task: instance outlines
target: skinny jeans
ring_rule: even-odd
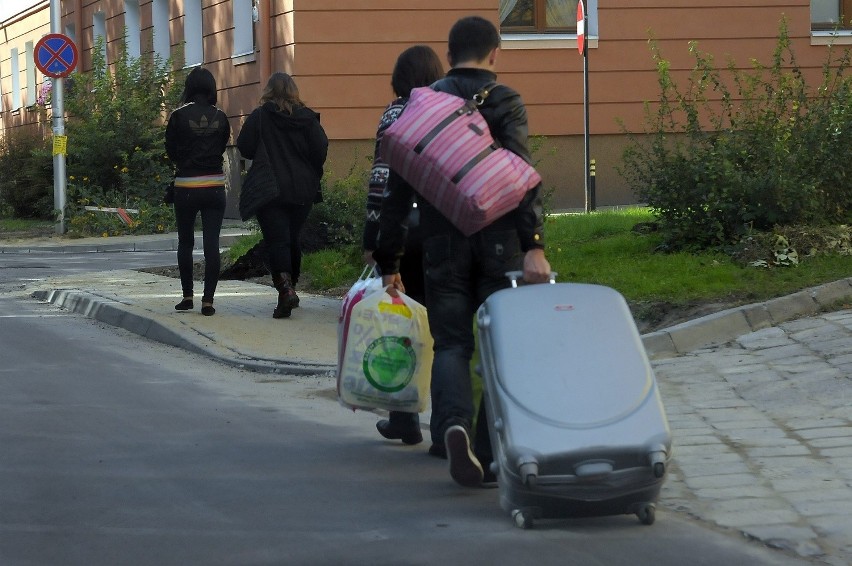
[[[193,252],[195,241],[195,222],[200,212],[201,217],[205,265],[203,302],[212,302],[218,282],[221,265],[219,240],[226,204],[225,187],[188,188],[176,187],[174,207],[178,234],[178,244],[177,257],[183,296],[193,297]]]

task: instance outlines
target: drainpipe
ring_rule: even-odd
[[[258,12],[257,32],[258,48],[258,63],[259,83],[262,87],[268,79],[272,72],[271,19],[271,9],[270,0],[258,0],[257,4]]]

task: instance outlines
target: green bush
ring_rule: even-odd
[[[15,130],[7,134],[0,142],[0,182],[0,207],[16,218],[28,218],[49,219],[53,218],[53,174],[52,153],[48,143],[36,132]]]
[[[698,249],[727,246],[756,230],[767,230],[778,224],[824,224],[848,221],[852,203],[852,179],[849,162],[852,157],[852,77],[844,76],[851,60],[848,49],[836,58],[832,48],[824,65],[821,85],[813,92],[800,70],[789,40],[786,21],[782,20],[770,67],[753,60],[751,70],[740,70],[730,61],[724,72],[715,68],[712,55],[699,51],[694,41],[689,48],[695,61],[686,89],[680,89],[671,76],[670,63],[663,58],[655,41],[650,42],[661,92],[658,102],[645,105],[645,137],[625,131],[632,140],[624,153],[620,171],[641,200],[649,205],[657,216],[666,247],[673,249]]]
[[[67,168],[74,198],[95,201],[101,206],[129,208],[151,211],[160,208],[163,193],[172,176],[173,167],[165,154],[164,137],[166,113],[177,106],[183,82],[183,72],[171,72],[171,62],[149,54],[136,58],[129,57],[124,43],[114,64],[106,66],[103,41],[100,37],[93,50],[92,70],[86,73],[74,73],[65,106],[69,114],[67,133],[69,138]],[[69,196],[69,223],[84,232],[111,233],[109,221],[96,221]],[[140,219],[143,226],[150,225],[155,227],[161,225],[158,212]],[[93,226],[83,228],[89,220],[94,222]],[[75,219],[79,213],[85,217]]]
[[[327,173],[322,180],[323,202],[315,204],[303,230],[303,246],[306,251],[314,251],[327,248],[346,248],[361,245],[366,212],[366,194],[370,167],[355,162],[345,177],[332,181]]]

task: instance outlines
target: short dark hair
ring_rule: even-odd
[[[425,45],[415,45],[403,51],[398,57],[392,73],[391,85],[396,95],[402,97],[410,97],[411,89],[428,86],[444,76],[444,71],[440,59],[433,49]]]
[[[500,47],[500,38],[499,33],[493,23],[479,16],[469,16],[458,20],[450,30],[448,44],[450,64],[454,66],[466,62],[484,60],[493,49]]]
[[[212,105],[216,105],[217,101],[217,87],[215,78],[210,71],[202,67],[196,67],[186,76],[184,89],[181,98],[181,102],[186,103],[193,102],[206,103]]]

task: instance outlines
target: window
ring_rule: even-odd
[[[25,69],[26,83],[26,87],[27,91],[26,96],[26,106],[32,106],[36,104],[36,96],[37,92],[36,85],[36,71],[34,61],[34,42],[29,41],[25,43],[25,61],[26,65]]]
[[[64,33],[76,43],[77,41],[76,33],[74,24],[67,24],[64,29]]]
[[[846,29],[850,28],[850,18],[852,18],[852,0],[811,0],[811,19],[812,29],[817,30],[832,30],[838,27]]]
[[[500,0],[500,19],[502,32],[517,33],[576,33],[577,23],[577,8],[578,0]]]
[[[141,55],[141,28],[139,0],[125,0],[125,27],[127,52],[129,57],[138,59]]]
[[[12,48],[10,57],[11,69],[12,95],[12,101],[11,110],[17,110],[21,108],[21,96],[19,60],[18,48]]]
[[[154,0],[152,6],[153,41],[154,52],[165,61],[171,57],[170,17],[169,8],[169,0]]]
[[[185,66],[189,67],[203,64],[203,40],[202,11],[201,0],[186,0],[184,3],[185,10],[184,17],[184,28],[185,46],[184,50],[185,58]]]
[[[93,49],[98,48],[99,40],[103,43],[100,44],[101,53],[99,54],[103,57],[105,64],[107,61],[107,50],[106,21],[105,12],[96,12],[93,16]]]
[[[253,15],[254,7],[252,0],[232,0],[234,30],[233,31],[233,56],[238,57],[253,54],[255,50],[254,35],[254,19]]]

